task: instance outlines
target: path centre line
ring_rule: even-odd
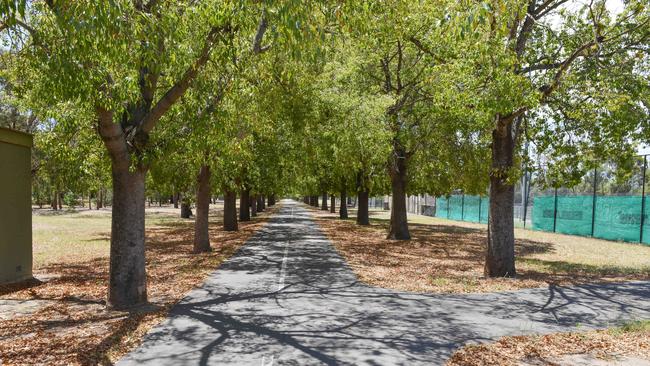
[[[287,238],[287,240],[284,247],[284,253],[282,262],[281,267],[280,276],[278,286],[278,291],[280,291],[284,288],[284,284],[286,275],[286,270],[288,255],[288,251],[289,241]],[[293,206],[291,209],[291,216],[293,219]]]

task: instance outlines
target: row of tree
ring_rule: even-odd
[[[177,194],[196,204],[195,250],[209,250],[207,213],[211,196],[221,191],[228,208],[223,219],[234,225],[236,192],[240,192],[240,207],[248,207],[260,196],[335,194],[343,203],[350,194],[359,197],[358,224],[367,224],[367,202],[369,195],[392,195],[389,239],[409,239],[406,194],[445,195],[456,189],[490,196],[485,274],[498,277],[515,277],[513,210],[515,184],[523,171],[539,170],[551,186],[576,181],[572,178],[591,169],[600,160],[630,160],[638,141],[648,141],[650,8],[644,0],[631,0],[615,6],[605,1],[532,0],[430,1],[401,0],[388,2],[346,1],[190,1],[124,0],[67,2],[51,0],[34,2],[2,1],[0,28],[7,46],[2,52],[3,104],[12,106],[36,134],[38,182],[46,193],[73,188],[78,191],[100,192],[110,186],[112,194],[111,266],[108,303],[118,309],[146,302],[144,208],[147,194]]]

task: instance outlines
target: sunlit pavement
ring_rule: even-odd
[[[469,342],[479,342],[509,335],[592,329],[615,325],[631,319],[650,318],[650,282],[570,287],[554,287],[492,294],[446,295],[429,295],[401,292],[362,285],[310,217],[310,213],[295,201],[283,200],[281,210],[239,252],[215,271],[200,288],[195,289],[171,311],[169,318],[150,332],[140,347],[120,361],[119,365],[412,365],[443,364],[454,350]]]

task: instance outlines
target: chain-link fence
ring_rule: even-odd
[[[613,164],[604,164],[583,176],[579,183],[572,188],[560,187],[556,189],[542,188],[535,177],[525,173],[515,190],[514,220],[516,226],[536,230],[622,241],[650,244],[650,223],[648,219],[646,170],[648,165],[648,156],[637,157],[631,174],[624,174]],[[489,197],[485,196],[466,195],[461,192],[456,192],[448,197],[410,196],[407,200],[407,208],[410,213],[419,214],[454,220],[482,223],[488,223],[489,207]]]

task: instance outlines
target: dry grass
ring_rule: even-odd
[[[30,314],[22,314],[0,321],[0,359],[6,364],[111,364],[122,355],[135,347],[146,332],[165,317],[170,307],[178,301],[190,290],[201,283],[207,275],[241,246],[250,235],[260,228],[272,209],[250,222],[240,224],[238,233],[221,231],[220,212],[212,211],[210,232],[213,251],[207,254],[192,255],[193,221],[177,219],[163,212],[153,213],[147,229],[147,269],[150,306],[129,312],[105,310],[105,301],[108,272],[107,250],[108,240],[109,216],[101,213],[88,218],[80,218],[78,213],[60,215],[51,220],[35,217],[35,239],[43,234],[38,230],[52,230],[49,235],[58,239],[62,248],[56,248],[53,255],[47,255],[48,248],[55,248],[57,242],[38,243],[41,254],[36,256],[36,275],[50,278],[45,282],[24,289],[4,288],[0,300],[19,299],[43,302],[44,306]],[[83,245],[89,237],[93,240],[87,249]],[[65,219],[74,219],[74,229]],[[64,252],[66,257],[59,257]]]
[[[650,247],[645,246],[516,229],[517,279],[485,279],[483,273],[486,230],[484,225],[474,224],[413,215],[409,217],[412,241],[394,241],[385,239],[388,223],[385,212],[375,210],[372,214],[371,225],[367,227],[357,226],[353,220],[338,220],[336,215],[313,209],[320,225],[362,281],[377,286],[408,291],[440,293],[490,292],[547,286],[549,283],[566,284],[590,282],[650,279]]]
[[[565,357],[571,355],[581,355],[606,360],[614,360],[621,357],[639,357],[643,359],[650,359],[650,321],[631,323],[622,327],[588,332],[559,333],[540,336],[524,336],[504,337],[493,343],[487,344],[466,346],[455,353],[449,361],[447,366],[481,366],[486,365],[512,366],[524,363],[534,365],[547,365],[570,364],[570,362],[562,362]]]
[[[32,217],[34,268],[39,269],[50,264],[82,262],[97,258],[108,257],[111,222],[110,221],[111,213],[110,209],[90,210],[83,208],[73,210],[54,211],[47,209],[35,209]],[[178,209],[166,206],[164,207],[154,207],[146,209],[146,226],[147,230],[170,224],[185,222],[191,223],[194,219],[180,219]],[[213,215],[221,215],[222,205],[212,205]],[[74,256],[69,255],[74,252]]]

